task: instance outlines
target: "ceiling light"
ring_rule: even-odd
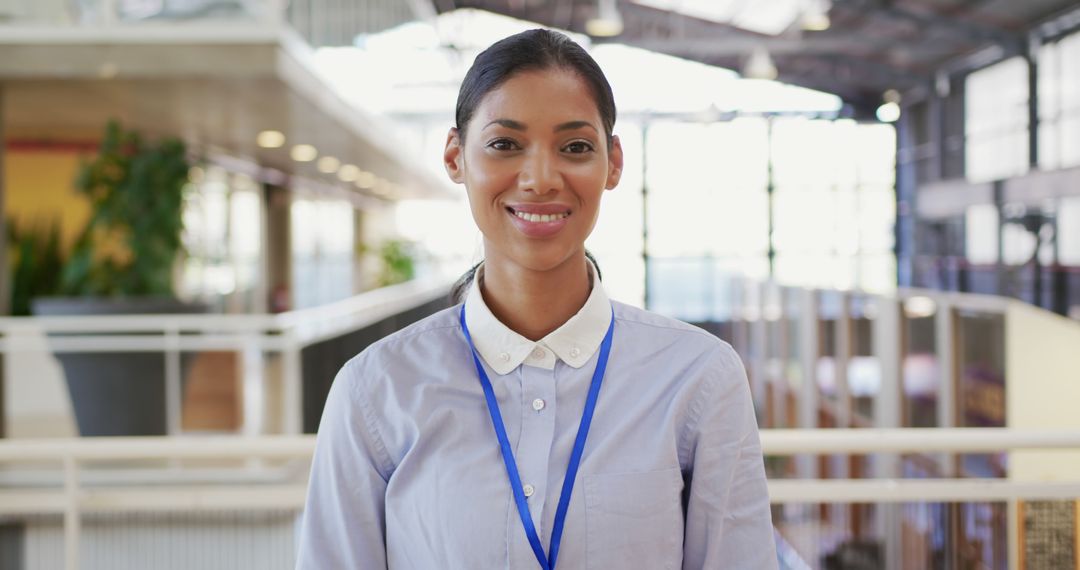
[[[889,102],[881,105],[876,111],[876,115],[879,121],[886,123],[894,123],[900,118],[901,112],[900,106],[896,103]]]
[[[768,51],[763,47],[756,47],[747,59],[742,74],[745,78],[752,79],[759,79],[772,80],[776,79],[778,75],[778,71]]]
[[[313,160],[317,157],[318,153],[314,146],[306,144],[299,144],[292,147],[290,154],[292,159],[298,162],[308,162]]]
[[[317,163],[317,169],[321,172],[328,174],[331,174],[337,171],[340,166],[340,161],[336,158],[332,156],[322,156]]]
[[[617,36],[622,33],[624,28],[622,19],[616,5],[616,0],[597,0],[597,13],[596,17],[586,21],[585,28],[588,35],[595,37],[610,37]]]
[[[889,89],[883,95],[883,99],[884,103],[877,108],[876,115],[879,121],[887,123],[891,123],[895,122],[900,118],[902,110],[899,104],[901,99],[899,92],[893,89]]]
[[[370,189],[375,186],[377,179],[376,175],[370,172],[364,171],[360,171],[356,178],[356,183],[359,188],[366,189]]]
[[[824,31],[830,28],[831,23],[829,12],[831,5],[831,0],[803,0],[804,2],[801,17],[801,26],[804,31]]]
[[[271,130],[266,130],[258,133],[256,143],[263,148],[278,148],[284,145],[285,141],[285,135],[279,131]]]
[[[340,167],[337,174],[339,179],[346,182],[352,182],[356,180],[361,172],[359,168],[352,164],[345,164]]]

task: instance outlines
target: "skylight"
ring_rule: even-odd
[[[754,32],[771,35],[779,35],[799,19],[803,11],[804,0],[630,0],[637,4],[670,11],[692,17],[730,25]]]

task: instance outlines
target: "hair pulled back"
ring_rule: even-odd
[[[606,137],[610,145],[616,118],[616,109],[611,87],[599,66],[586,50],[562,33],[543,29],[533,29],[507,37],[491,45],[477,56],[464,78],[459,91],[455,114],[456,126],[463,140],[466,128],[483,98],[518,73],[551,69],[571,71],[586,83],[592,95],[600,116]]]

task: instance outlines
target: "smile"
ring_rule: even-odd
[[[573,211],[563,205],[551,204],[529,204],[517,206],[507,206],[506,210],[512,223],[521,233],[530,238],[548,238],[560,233],[568,223],[568,219]]]
[[[558,221],[567,218],[570,214],[570,212],[565,212],[553,214],[539,214],[520,211],[516,211],[511,209],[511,213],[520,219],[530,222],[548,223]]]

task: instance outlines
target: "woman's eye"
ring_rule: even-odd
[[[497,139],[488,143],[488,147],[498,151],[506,151],[517,150],[519,147],[515,142],[509,139]]]
[[[564,150],[572,154],[584,154],[593,150],[593,146],[587,142],[581,141],[577,141],[570,143],[564,147]]]

